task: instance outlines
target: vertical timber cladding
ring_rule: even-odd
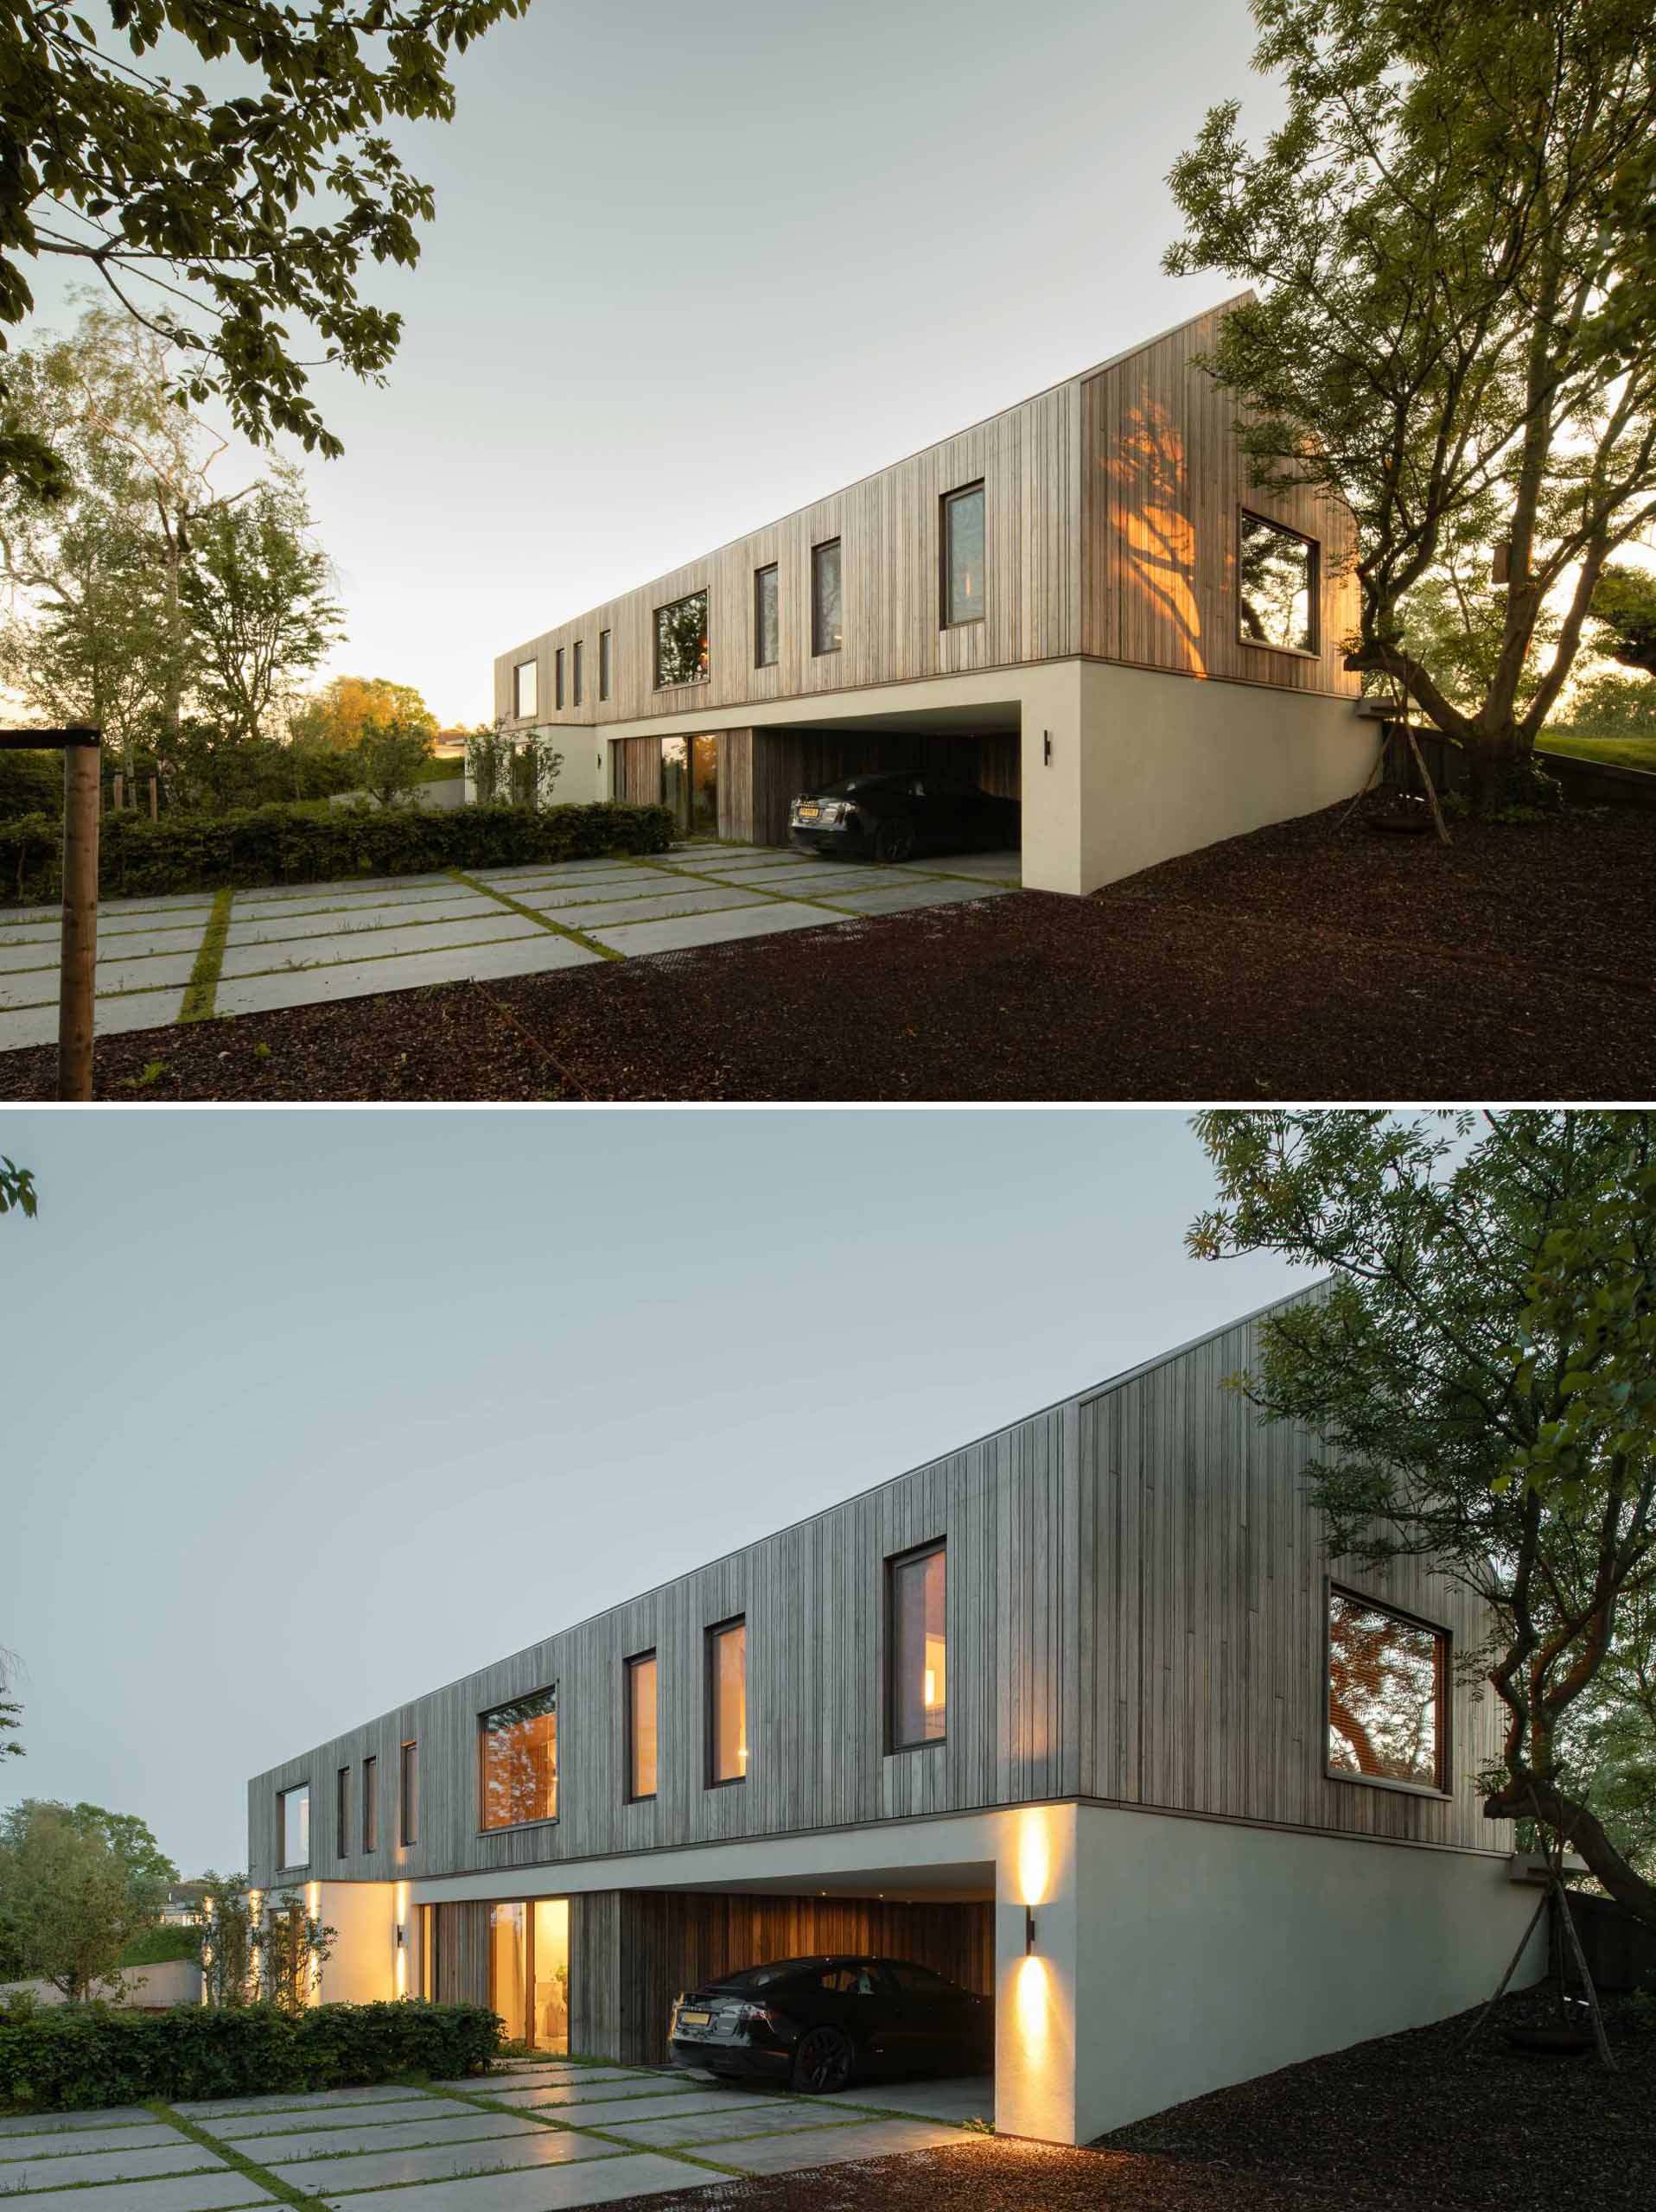
[[[487,2005],[489,2001],[488,1905],[485,1902],[440,1903],[430,1908],[435,1959],[435,2001],[442,2003]]]
[[[831,1953],[892,1956],[926,1964],[965,1987],[987,1994],[993,1990],[993,1907],[986,1903],[914,1904],[852,1898],[627,1891],[596,1893],[572,1900],[571,1947],[586,1936],[586,1957],[574,1951],[571,2049],[633,2063],[666,2063],[670,2008],[674,1996],[697,1983],[768,1961]]]

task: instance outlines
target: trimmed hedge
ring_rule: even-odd
[[[505,804],[472,805],[443,810],[274,804],[219,814],[170,812],[153,823],[143,813],[125,811],[104,817],[100,830],[99,887],[104,897],[154,894],[462,869],[666,850],[672,839],[675,819],[664,806],[598,803],[532,808]],[[61,896],[61,824],[42,814],[0,822],[0,899],[43,904]]]
[[[159,2098],[168,2101],[361,2086],[409,2074],[455,2078],[483,2069],[497,2050],[502,2024],[486,2007],[399,2001],[362,2005],[326,2004],[292,2016],[269,2005],[228,2011],[183,2005],[149,2015],[96,2005],[0,2018],[0,2102],[47,2109],[109,2107]]]

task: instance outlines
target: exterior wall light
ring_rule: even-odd
[[[1032,1905],[1025,1905],[1025,1956],[1034,1955],[1036,1947],[1036,1927],[1035,1912]]]
[[[1052,760],[1052,741],[1050,730],[1044,730],[1043,734],[1043,765],[1050,766]]]

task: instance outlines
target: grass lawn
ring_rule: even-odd
[[[1334,809],[1162,864],[1081,900],[1035,893],[512,981],[460,984],[109,1038],[98,1046],[96,1095],[110,1100],[827,1100],[1573,1099],[1656,1094],[1656,811],[1578,807],[1542,824],[1455,824],[1453,841],[1376,834]],[[55,1054],[47,1047],[0,1054],[0,1097],[50,1098]]]
[[[1656,772],[1656,734],[1629,736],[1596,736],[1546,731],[1538,741],[1538,751],[1575,757]]]
[[[123,1951],[118,1963],[124,1968],[199,1959],[200,1952],[199,1931],[187,1926],[163,1923],[150,1929],[134,1939]]]
[[[1460,2047],[1470,2017],[1367,2043],[1186,2103],[1078,2150],[978,2137],[952,2147],[853,2165],[724,2183],[717,2198],[722,2212],[923,2212],[951,2202],[987,2212],[1560,2212],[1560,2207],[1591,2206],[1594,2212],[1649,2212],[1656,2173],[1656,2019],[1638,2023],[1625,2000],[1606,2000],[1617,2071],[1605,2072],[1595,2060],[1538,2060],[1517,2055],[1502,2039],[1499,2024],[1542,2009],[1528,1994],[1506,2002],[1466,2055]],[[677,2192],[621,2201],[612,2212],[695,2212],[704,2193]]]

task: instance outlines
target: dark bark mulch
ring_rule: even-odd
[[[1500,2022],[1551,2016],[1546,1999],[1530,1994],[1505,2003],[1465,2056],[1460,2044],[1474,2015],[1353,2047],[1191,2101],[1078,2150],[978,2137],[945,2150],[728,2183],[710,2190],[626,2200],[638,2212],[692,2212],[698,2206],[785,2212],[908,2212],[955,2200],[982,2212],[1023,2212],[1098,2206],[1104,2212],[1559,2212],[1559,2207],[1591,2206],[1595,2212],[1648,2212],[1656,2200],[1656,2019],[1640,2024],[1625,2002],[1606,2002],[1618,2071],[1605,2072],[1594,2059],[1542,2060],[1519,2056],[1503,2041]]]
[[[99,1046],[98,1095],[112,1100],[734,1099],[840,1100],[1643,1098],[1656,1094],[1656,813],[1583,809],[1539,825],[1456,825],[1454,846],[1337,827],[1338,809],[1164,863],[1082,901],[1030,893],[573,972],[366,999],[107,1039]],[[0,1056],[0,1096],[50,1097],[54,1055],[47,1049]]]

